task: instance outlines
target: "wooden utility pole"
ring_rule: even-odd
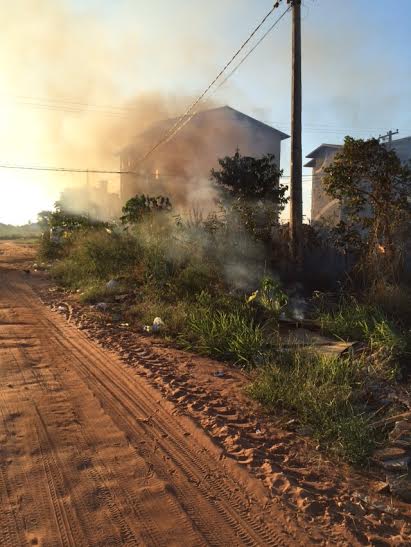
[[[291,135],[291,166],[290,189],[290,245],[292,258],[298,271],[302,266],[303,253],[302,242],[302,228],[303,220],[302,197],[302,98],[301,71],[301,0],[290,0],[292,5],[292,82]]]
[[[395,135],[399,133],[399,132],[398,128],[394,133],[391,129],[386,135],[380,135],[378,139],[379,141],[383,140],[388,139],[388,149],[391,149],[392,145],[392,139],[393,135]]]

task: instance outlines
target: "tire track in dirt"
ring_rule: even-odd
[[[236,530],[245,545],[258,545],[262,538],[265,545],[283,545],[283,540],[277,531],[261,524],[250,512],[248,500],[239,495],[235,495],[236,487],[228,483],[227,478],[210,467],[201,456],[203,450],[194,454],[187,448],[187,442],[177,433],[178,427],[173,428],[173,435],[169,434],[172,418],[168,415],[159,417],[161,410],[156,406],[148,404],[150,397],[139,381],[138,390],[142,392],[143,397],[135,399],[135,391],[126,389],[124,384],[116,382],[115,374],[122,370],[122,366],[119,362],[115,371],[110,370],[108,375],[104,368],[107,354],[98,349],[95,356],[99,366],[98,373],[89,368],[84,368],[85,380],[93,391],[99,390],[101,397],[106,396],[103,404],[110,406],[110,411],[116,413],[122,429],[127,431],[130,440],[138,438],[141,424],[154,424],[161,435],[155,439],[155,448],[160,450],[162,457],[153,457],[144,446],[138,445],[138,449],[145,459],[151,459],[156,470],[163,466],[164,459],[171,461],[176,469],[187,478],[188,484],[195,485],[188,488],[173,484],[180,493],[183,506],[188,507],[190,498],[197,497],[201,510],[192,514],[193,521],[206,537],[210,545],[222,540],[221,531],[215,537],[205,522],[204,515],[209,515],[211,522],[218,522],[222,517],[232,530]],[[67,337],[58,337],[68,352],[70,346],[75,346],[77,352],[85,354],[87,343],[78,336],[67,345]],[[244,531],[238,521],[238,512],[250,524]],[[212,501],[212,506],[217,506],[219,515],[215,515],[215,510],[203,501],[197,490],[207,499]],[[145,437],[152,437],[151,428],[143,425]],[[131,418],[132,416],[140,426],[137,431]],[[167,466],[163,473],[164,478],[168,477],[169,470]],[[231,492],[228,504],[225,499],[226,492]],[[79,366],[83,367],[86,360],[79,361]],[[226,541],[236,541],[233,537],[228,537]],[[257,529],[258,536],[253,531],[253,526]],[[118,409],[123,407],[122,414]],[[90,377],[95,381],[90,383]],[[110,398],[106,398],[109,392]]]
[[[169,529],[163,526],[159,526],[159,522],[154,523],[148,512],[141,509],[137,503],[128,497],[127,501],[141,516],[141,527],[146,529],[145,523],[150,522],[152,527],[143,532],[141,536],[146,536],[147,544],[151,545],[160,544],[173,544],[165,541],[169,533]],[[106,498],[104,501],[113,511],[112,516],[115,514],[116,519],[121,519],[121,515],[116,511],[116,507],[112,500],[113,488],[109,489],[104,486],[100,487],[99,494]],[[72,365],[73,358],[72,354],[64,350],[64,354],[56,350],[56,346],[52,346],[49,351],[49,356],[56,360],[59,360],[63,362],[67,361],[67,367]],[[82,427],[75,437],[75,446],[83,446],[85,436]],[[43,390],[47,393],[51,388],[51,382],[48,386],[44,384],[44,380],[37,373],[36,376]],[[174,519],[177,524],[179,521],[183,528],[184,524],[181,518],[181,511],[174,510]],[[169,512],[176,508],[170,506],[167,496],[163,495],[163,501]],[[70,395],[70,401],[73,402],[73,392],[83,387],[77,382]],[[49,332],[50,328],[50,324],[45,321],[43,332]],[[88,471],[96,476],[96,471],[95,467],[89,468],[86,465],[86,471]],[[65,389],[68,387],[69,381],[66,374],[64,385]],[[128,536],[127,532],[122,532],[123,541]],[[59,381],[54,374],[54,380],[57,384]],[[72,441],[75,433],[70,433]],[[58,403],[64,407],[63,400]],[[161,507],[157,507],[157,512],[161,511]],[[79,434],[84,439],[82,444]],[[106,466],[105,473],[109,472]],[[73,416],[73,408],[71,408],[71,413]],[[171,543],[173,538],[169,537]],[[94,446],[92,441],[91,446]],[[155,495],[158,496],[158,491]],[[118,479],[122,478],[117,476]]]
[[[174,410],[140,378],[111,354],[92,343],[82,334],[42,306],[18,272],[0,273],[0,294],[3,304],[0,311],[0,336],[5,344],[0,345],[0,370],[2,385],[12,386],[2,391],[1,405],[4,422],[18,407],[22,415],[18,422],[21,430],[17,436],[5,434],[7,451],[17,451],[12,465],[0,467],[4,488],[2,494],[6,509],[0,517],[1,540],[6,545],[32,544],[53,545],[291,545],[298,544],[298,530],[287,531],[284,517],[268,506],[259,492],[248,491],[247,484],[228,468],[208,446],[209,440],[192,424],[173,414]],[[20,495],[26,495],[20,507],[20,518],[13,510]],[[7,355],[7,364],[3,367],[3,357]]]
[[[47,524],[44,538],[40,533],[33,537],[33,541],[48,545],[142,545],[167,545],[160,534],[139,534],[145,528],[144,517],[135,520],[136,515],[127,510],[123,498],[118,503],[113,498],[115,474],[108,477],[103,476],[77,459],[75,452],[87,448],[86,442],[79,443],[80,426],[75,429],[68,427],[73,421],[69,411],[69,400],[65,398],[63,389],[52,372],[56,372],[50,364],[36,370],[42,350],[38,350],[38,344],[34,349],[20,348],[13,342],[7,350],[9,365],[6,371],[14,375],[13,384],[20,389],[13,397],[15,404],[27,414],[36,415],[36,419],[25,425],[24,437],[27,441],[30,435],[30,448],[29,477],[32,483],[18,484],[14,477],[23,475],[20,469],[6,475],[5,480],[14,490],[10,505],[16,505],[15,499],[23,492],[28,506],[29,500],[25,493],[43,483],[49,485],[49,492],[45,487],[39,494],[39,506],[42,500],[48,500],[45,506],[40,507],[40,521]],[[98,541],[98,526],[103,524],[89,510],[76,491],[75,477],[67,470],[67,462],[58,458],[62,446],[53,446],[57,443],[64,444],[64,449],[70,449],[70,458],[77,467],[84,467],[88,477],[89,491],[98,493],[98,503],[104,513],[104,517],[113,528],[111,535],[106,535],[104,541]],[[27,544],[25,527],[21,520],[15,528],[19,531],[20,539],[6,540],[2,545],[10,545]],[[34,513],[33,502],[30,508],[25,507],[24,521]],[[133,521],[133,526],[129,530],[123,518],[123,514]],[[42,330],[42,324],[36,319],[36,325],[32,330]],[[35,466],[37,461],[41,466],[40,481]],[[52,513],[56,516],[57,525],[53,526],[50,520]],[[10,339],[14,340],[17,334],[9,331]],[[11,291],[4,291],[7,298],[12,296]],[[187,527],[182,522],[182,530],[188,532]],[[34,411],[34,400],[40,403]],[[16,439],[9,439],[12,443],[16,448]],[[24,295],[21,295],[20,304],[25,301]],[[53,441],[47,436],[50,430]],[[137,508],[139,504],[136,500],[133,506]],[[187,545],[194,545],[194,541],[189,541]],[[140,536],[146,536],[144,542]],[[36,392],[32,393],[33,385]],[[71,530],[77,528],[76,533]],[[124,493],[120,490],[120,496]]]

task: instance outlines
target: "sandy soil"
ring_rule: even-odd
[[[249,378],[218,363],[171,349],[118,325],[87,318],[75,302],[61,302],[62,295],[51,289],[43,275],[23,272],[33,262],[33,249],[28,245],[2,241],[0,247],[0,477],[1,484],[0,545],[225,545],[411,545],[411,521],[409,506],[389,500],[373,491],[373,478],[356,477],[346,466],[338,466],[324,459],[307,438],[274,425],[241,393]],[[40,301],[39,295],[56,309],[54,313]]]
[[[284,515],[270,504],[259,484],[241,473],[237,474],[219,458],[219,453],[194,423],[175,415],[174,408],[149,386],[142,378],[132,374],[115,356],[100,348],[62,318],[51,313],[38,299],[29,285],[33,276],[13,269],[14,264],[20,270],[27,256],[27,249],[11,244],[2,244],[0,260],[0,412],[0,477],[1,483],[0,546],[30,545],[177,545],[279,545],[302,544],[301,531],[286,522]]]

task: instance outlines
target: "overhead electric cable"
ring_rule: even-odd
[[[96,105],[89,103],[83,103],[72,101],[67,101],[67,106],[64,100],[52,99],[23,96],[15,96],[19,99],[24,99],[24,101],[18,101],[17,104],[29,107],[49,110],[66,112],[76,114],[89,113],[108,116],[126,118],[132,112],[139,112],[138,108],[129,107]],[[382,126],[376,127],[340,127],[336,125],[327,123],[310,123],[302,125],[306,133],[342,134],[357,133],[375,133],[385,131],[386,127]],[[270,120],[263,122],[273,126],[280,127],[287,131],[289,130],[289,122]],[[243,59],[223,82],[221,82],[214,92],[218,90],[244,61],[254,49],[254,47]],[[404,128],[400,128],[400,132],[406,134],[411,132],[411,129]],[[72,105],[80,105],[85,107],[83,108],[77,107]]]
[[[79,173],[101,174],[132,175],[140,175],[141,173],[137,171],[132,171],[130,170],[124,171],[97,169],[71,168],[61,167],[37,166],[22,165],[0,164],[0,169],[11,169],[20,170],[41,171],[60,172]],[[180,176],[179,174],[159,173],[153,172],[155,173],[143,173],[146,174],[150,174],[154,176],[165,177],[176,177]],[[311,181],[311,175],[303,175],[303,178],[310,179]],[[289,178],[291,175],[283,175],[279,178]]]
[[[290,5],[281,15],[269,28],[256,43],[248,52],[243,58],[234,68],[221,83],[217,86],[216,91],[222,87],[234,74],[238,69],[255,50],[263,41],[277,25],[282,19],[290,10],[292,6]]]
[[[252,39],[279,5],[277,1],[269,12],[265,15],[261,21],[251,33],[247,39],[234,54],[228,62],[224,66],[218,74],[202,93],[189,107],[183,115],[179,118],[159,141],[141,158],[138,163],[145,161],[158,147],[167,142],[177,134],[192,117],[192,116],[180,127],[181,122],[184,122],[185,117],[189,117],[193,110],[201,101],[219,79],[240,54]]]
[[[227,81],[236,71],[263,40],[275,27],[284,16],[290,10],[291,6],[283,12],[283,13],[274,23],[270,28],[257,43],[247,54],[234,68],[222,82],[213,90],[213,94],[217,92]],[[149,152],[139,161],[144,161],[157,147],[168,142],[181,130],[185,127],[198,112],[198,110],[193,110],[189,116],[183,122],[180,126],[175,125],[175,130],[170,134],[162,141],[160,142]],[[211,88],[213,84],[211,84],[207,90],[207,91]],[[221,72],[217,79],[213,83],[221,76]],[[195,103],[196,105],[201,99],[200,100]]]

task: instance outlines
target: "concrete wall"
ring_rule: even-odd
[[[123,203],[136,194],[145,192],[150,194],[165,193],[176,203],[188,203],[196,196],[202,201],[212,198],[209,181],[210,169],[218,167],[218,159],[227,156],[233,156],[238,147],[242,155],[257,157],[270,153],[274,155],[278,166],[280,166],[281,140],[288,136],[228,107],[224,107],[199,113],[169,142],[163,145],[140,166],[138,161],[167,130],[167,125],[160,125],[137,137],[132,145],[123,151],[120,158],[122,171],[139,170],[139,175],[121,175],[121,199]],[[159,175],[155,176],[157,170]]]
[[[325,191],[322,182],[324,174],[324,169],[331,164],[338,150],[335,149],[325,148],[319,156],[314,159],[314,163],[312,175],[312,194],[311,217],[313,223],[321,219],[330,222],[332,225],[338,223],[341,217],[339,204],[334,199],[333,201]]]
[[[313,168],[312,175],[312,190],[311,221],[314,223],[320,221],[333,225],[337,224],[342,218],[342,214],[339,204],[328,195],[324,190],[322,182],[324,174],[324,169],[331,164],[335,156],[339,151],[336,147],[328,148],[326,144],[323,149],[321,147],[316,155],[310,162]],[[392,149],[395,150],[402,162],[407,162],[411,160],[411,137],[392,141]]]

